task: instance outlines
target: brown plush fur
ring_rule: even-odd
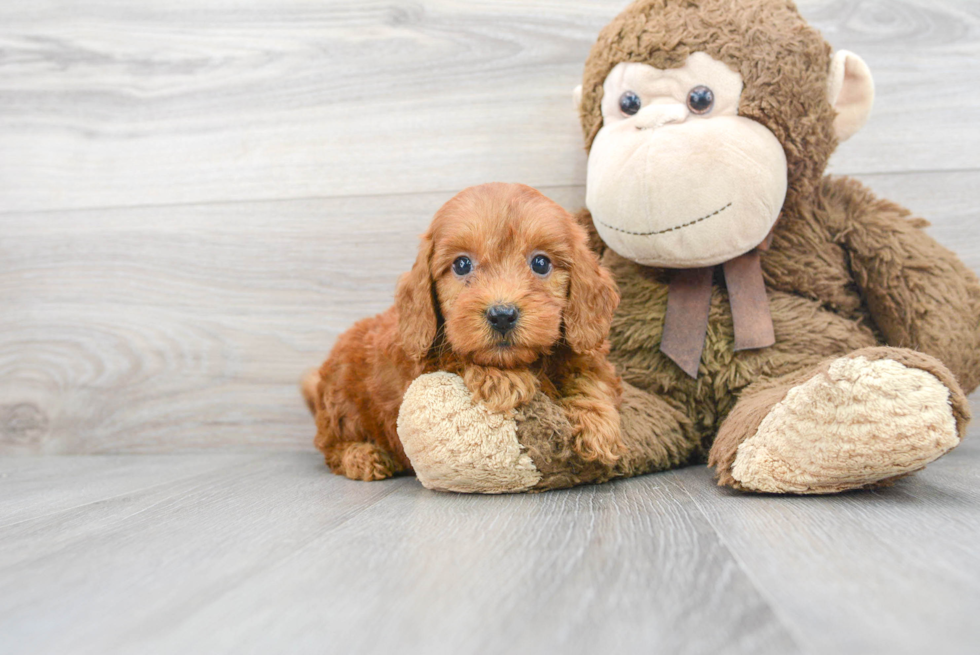
[[[738,112],[767,126],[782,142],[788,160],[789,191],[768,252],[761,258],[777,343],[768,349],[734,352],[731,314],[724,279],[717,277],[712,292],[708,332],[697,380],[689,378],[659,350],[667,297],[667,271],[639,265],[606,250],[603,260],[619,283],[622,300],[611,327],[611,356],[624,380],[623,437],[628,451],[615,466],[581,466],[553,434],[562,431],[542,408],[518,425],[518,436],[545,477],[538,487],[553,488],[664,469],[709,456],[722,484],[735,484],[729,470],[738,444],[753,434],[763,416],[791,387],[806,380],[833,358],[877,353],[931,373],[948,387],[959,433],[970,419],[964,395],[980,384],[980,284],[972,272],[922,230],[928,224],[890,201],[879,199],[854,179],[821,177],[836,143],[832,125],[835,114],[825,94],[831,51],[817,31],[807,25],[790,1],[776,0],[642,0],[633,4],[603,30],[585,65],[581,117],[588,148],[602,124],[600,105],[604,77],[620,61],[640,62],[663,68],[680,66],[692,52],[704,51],[741,73],[745,86]],[[591,230],[588,211],[579,218]]]
[[[837,144],[832,125],[835,113],[826,96],[831,49],[817,30],[808,25],[791,1],[781,0],[641,0],[631,5],[602,30],[587,59],[583,78],[580,117],[588,149],[602,125],[601,105],[604,79],[618,62],[639,62],[663,69],[681,67],[693,52],[704,52],[740,73],[745,83],[738,110],[739,115],[758,121],[770,129],[784,146],[789,166],[789,188],[787,203],[808,195],[821,176]]]
[[[395,430],[399,407],[408,385],[422,373],[441,370],[460,374],[474,398],[495,411],[512,411],[526,404],[540,392],[557,402],[566,418],[568,443],[581,461],[607,467],[614,465],[623,451],[618,410],[621,393],[620,380],[606,357],[608,328],[619,299],[615,285],[589,248],[587,234],[571,215],[533,189],[522,185],[490,184],[464,190],[441,208],[423,237],[415,266],[399,282],[394,306],[381,315],[361,321],[340,337],[320,372],[314,393],[312,380],[304,381],[303,387],[316,415],[316,443],[333,472],[364,481],[382,479],[411,468]],[[493,304],[513,304],[521,313],[514,330],[503,337],[491,329],[485,314]],[[546,276],[534,273],[528,264],[537,253],[549,257],[554,267]],[[473,272],[463,276],[454,273],[453,261],[463,254],[474,262]]]
[[[625,453],[614,466],[584,459],[572,446],[569,440],[555,437],[571,434],[567,418],[561,409],[540,392],[517,416],[521,444],[542,476],[532,491],[565,488],[579,484],[604,482],[617,477],[628,477],[676,467],[690,462],[694,448],[690,420],[663,400],[624,383],[621,410],[622,436],[625,446]]]

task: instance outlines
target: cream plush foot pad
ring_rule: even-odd
[[[399,438],[418,478],[425,487],[433,490],[478,493],[505,493],[527,491],[541,479],[541,474],[518,442],[516,422],[473,402],[470,393],[459,376],[443,372],[421,375],[411,385],[405,395],[400,409],[397,426]]]
[[[777,493],[831,493],[861,486],[920,469],[957,445],[959,440],[946,386],[930,373],[887,359],[871,361],[864,357],[836,359],[827,371],[790,390],[762,421],[756,433],[739,445],[732,469],[732,476],[749,490]]]

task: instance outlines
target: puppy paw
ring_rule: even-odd
[[[527,404],[538,391],[538,381],[532,373],[524,369],[510,370],[479,366],[468,366],[463,373],[464,384],[472,393],[473,402],[484,404],[491,412],[510,413],[518,407]]]
[[[361,442],[341,444],[326,454],[326,461],[328,465],[335,474],[344,476],[354,480],[369,481],[376,481],[386,479],[394,475],[402,469],[391,454],[373,443]]]
[[[420,482],[429,489],[470,493],[507,493],[527,491],[536,485],[541,478],[541,474],[518,441],[516,424],[513,418],[474,402],[472,394],[459,376],[443,372],[422,375],[414,381],[405,394],[398,417],[398,435]]]
[[[606,466],[614,466],[627,451],[622,439],[619,414],[615,411],[597,411],[572,407],[568,411],[569,418],[574,428],[573,449],[586,461],[599,463]]]

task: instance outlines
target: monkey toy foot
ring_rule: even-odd
[[[542,476],[518,441],[516,420],[503,413],[493,412],[472,400],[472,394],[458,375],[443,372],[421,375],[411,385],[403,398],[397,425],[399,438],[418,478],[425,487],[433,490],[472,493],[511,493],[528,491],[538,483]]]
[[[935,358],[909,350],[893,348],[870,348],[825,362],[807,373],[783,381],[773,380],[748,388],[721,427],[708,461],[716,470],[720,484],[744,490],[769,493],[824,494],[883,484],[921,469],[959,444],[969,418],[966,400],[951,373]]]

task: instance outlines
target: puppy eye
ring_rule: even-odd
[[[706,114],[712,109],[714,102],[714,96],[712,90],[705,86],[701,85],[694,88],[689,92],[687,104],[690,110],[696,114]]]
[[[468,275],[472,270],[473,267],[472,262],[469,257],[461,256],[455,259],[452,265],[453,270],[457,275],[462,276]]]
[[[640,109],[642,105],[640,98],[634,91],[626,91],[621,96],[619,100],[619,105],[622,112],[626,115],[631,116],[636,114]]]
[[[539,275],[546,275],[551,271],[552,267],[551,261],[547,256],[539,254],[532,258],[530,265],[533,272]]]

